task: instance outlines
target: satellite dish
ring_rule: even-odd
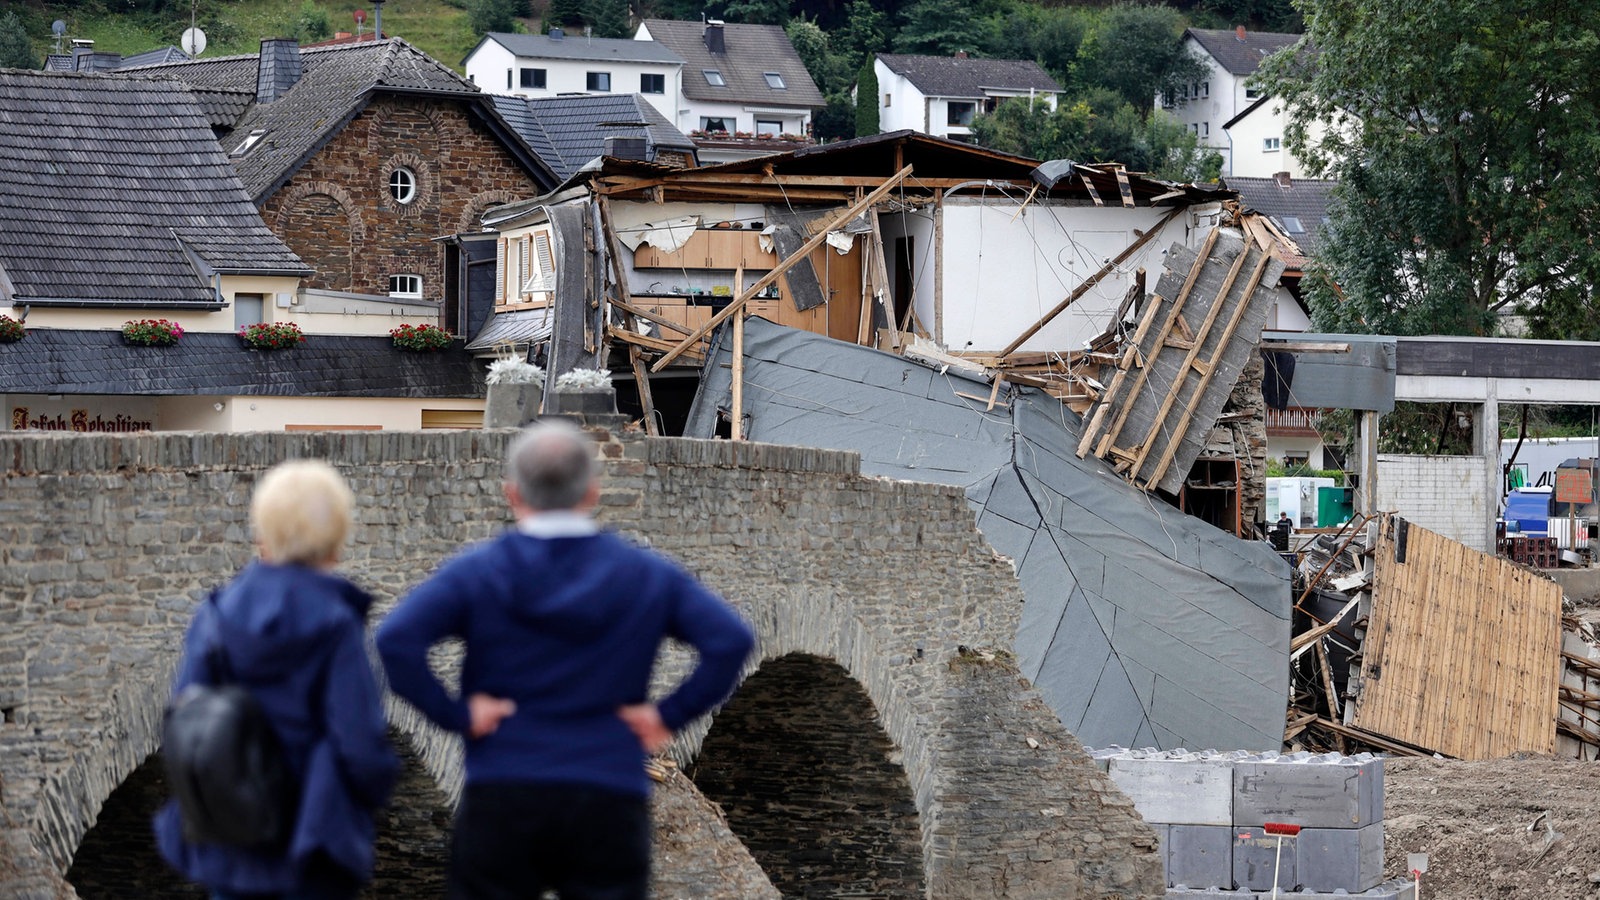
[[[354,20],[359,24],[364,23],[366,16],[366,11],[360,8],[356,8],[353,13]]]
[[[180,45],[182,50],[191,57],[199,56],[205,49],[207,45],[207,39],[203,31],[197,27],[192,27],[185,30],[181,38]]]
[[[65,34],[66,28],[66,23],[62,20],[57,19],[52,24],[52,31],[55,36],[60,37]]]

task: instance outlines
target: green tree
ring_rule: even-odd
[[[997,43],[995,22],[981,17],[979,12],[969,0],[916,0],[905,12],[904,22],[894,40],[895,52],[911,54],[952,55],[958,51],[966,51],[975,55],[985,55]]]
[[[1288,104],[1287,144],[1315,173],[1339,178],[1320,261],[1322,276],[1309,279],[1316,324],[1321,328],[1386,333],[1494,334],[1500,311],[1519,305],[1549,331],[1592,318],[1593,286],[1600,271],[1594,223],[1600,220],[1600,85],[1592,71],[1600,42],[1588,4],[1526,0],[1306,0],[1307,44],[1316,54],[1279,53],[1264,64],[1259,84]]]
[[[1077,79],[1086,86],[1100,86],[1116,91],[1130,104],[1141,111],[1150,109],[1158,92],[1171,92],[1179,85],[1206,77],[1207,68],[1185,50],[1182,38],[1185,22],[1178,10],[1163,6],[1120,3],[1102,12],[1080,47],[1074,67]]]
[[[35,53],[24,24],[14,11],[7,10],[0,18],[0,68],[38,69],[40,65],[40,59]]]
[[[583,0],[551,0],[546,9],[542,22],[542,29],[546,32],[552,27],[559,27],[565,30],[580,31],[584,25],[588,23],[588,4]]]
[[[867,61],[861,68],[857,77],[855,120],[855,135],[859,137],[874,135],[880,133],[880,112],[878,104],[879,86],[873,61]]]
[[[629,0],[589,0],[587,15],[595,37],[612,38],[631,38],[634,31]]]
[[[523,0],[469,0],[469,24],[475,35],[490,32],[510,32],[515,30],[517,16],[522,14],[527,10]]]
[[[328,11],[313,0],[304,0],[296,19],[294,32],[299,42],[306,43],[327,39],[332,33]]]
[[[753,24],[785,24],[790,17],[788,0],[720,0],[720,2],[712,4],[710,8],[715,16],[733,22]]]
[[[830,45],[833,51],[844,59],[850,70],[854,71],[864,60],[889,48],[887,14],[874,6],[870,0],[850,0],[846,10],[846,17],[843,25],[830,34]]]
[[[1021,5],[1005,16],[999,30],[999,42],[994,49],[996,57],[1037,61],[1049,74],[1070,90],[1073,85],[1073,72],[1080,48],[1091,27],[1095,13],[1080,7],[1047,7],[1031,5]]]

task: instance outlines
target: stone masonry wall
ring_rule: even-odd
[[[472,221],[490,205],[540,195],[540,186],[490,133],[455,102],[381,95],[265,201],[262,218],[294,250],[318,269],[307,287],[387,295],[390,274],[421,274],[425,298],[438,299],[443,291],[443,252],[429,238],[475,228]],[[415,174],[417,197],[407,205],[395,202],[389,191],[389,176],[400,165]]]
[[[606,444],[608,482],[601,518],[679,559],[730,598],[757,627],[762,661],[801,652],[834,661],[862,686],[903,769],[917,813],[929,897],[1156,897],[1161,888],[1153,834],[1020,677],[1006,653],[1021,597],[1008,563],[987,549],[957,489],[862,478],[854,454],[748,444],[629,437]],[[56,436],[0,436],[0,801],[27,836],[38,858],[16,867],[64,871],[105,797],[151,753],[176,646],[195,600],[249,558],[245,509],[258,472],[285,458],[315,455],[335,462],[362,500],[344,571],[379,597],[380,610],[463,542],[487,537],[507,521],[498,493],[499,461],[510,432]],[[393,718],[448,798],[459,784],[459,750],[395,705]],[[699,859],[656,859],[669,883],[701,885],[701,896],[741,896],[753,882],[742,869],[715,885],[712,873],[681,871],[725,852],[712,847]],[[673,751],[687,765],[715,720],[692,726]],[[683,824],[715,839],[727,826],[699,820]],[[661,666],[664,683],[687,664],[674,653]],[[729,867],[747,866],[748,853],[727,853]]]

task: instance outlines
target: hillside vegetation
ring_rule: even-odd
[[[66,24],[66,38],[94,39],[96,50],[128,55],[177,44],[191,22],[190,0],[69,0],[65,2],[0,2],[0,8],[17,11],[38,56],[54,51],[51,23],[59,19]],[[371,0],[199,0],[194,20],[207,36],[206,57],[256,53],[263,37],[295,36],[304,42],[325,39],[340,31],[355,32],[357,25],[352,14],[358,9],[366,10],[365,33],[374,26]],[[388,0],[383,7],[384,33],[402,38],[460,72],[462,60],[482,35],[473,31],[468,0]]]

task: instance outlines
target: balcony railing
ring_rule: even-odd
[[[1269,435],[1294,436],[1316,436],[1320,433],[1318,427],[1320,421],[1321,411],[1316,409],[1292,408],[1280,410],[1268,407],[1265,412],[1265,427]]]

